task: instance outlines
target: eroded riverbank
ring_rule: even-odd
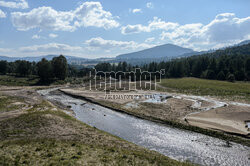
[[[49,93],[43,95],[50,100],[55,100],[71,107],[74,111],[78,119],[90,125],[115,135],[134,143],[159,152],[172,158],[183,161],[188,160],[195,163],[206,165],[249,165],[249,151],[250,151],[249,147],[234,143],[228,143],[222,140],[197,133],[178,129],[159,124],[145,120],[136,118],[132,116],[113,111],[109,109],[81,100],[70,97],[62,94],[60,95],[54,95]]]
[[[105,92],[84,90],[84,88],[65,88],[59,90],[74,97],[77,97],[102,106],[108,108],[144,119],[170,125],[174,127],[185,129],[220,138],[226,140],[235,142],[250,146],[249,136],[249,132],[244,121],[250,118],[250,108],[248,104],[243,105],[240,103],[220,101],[214,98],[209,97],[193,96],[179,94],[175,94],[154,92],[147,92],[146,94],[160,94],[160,96],[172,96],[171,98],[165,99],[161,102],[161,98],[159,102],[144,102],[148,100],[120,100],[122,99],[114,100],[108,100],[104,98]],[[204,119],[207,120],[200,123],[193,123],[198,121],[194,118],[208,114],[210,115]],[[146,92],[138,92],[124,93],[130,95],[136,94],[145,95]],[[120,94],[119,93],[112,93],[114,94]]]
[[[56,107],[53,103],[49,102],[36,92],[34,87],[21,87],[10,88],[0,87],[0,165],[183,165],[191,165],[193,164],[180,162],[169,158],[154,151],[149,150],[131,143],[85,124],[68,114],[69,110],[61,110],[67,107],[62,106],[61,102],[57,102],[63,107]],[[35,87],[40,89],[46,87]]]

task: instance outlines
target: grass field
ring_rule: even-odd
[[[19,104],[18,105],[14,103],[22,100],[21,99],[11,96],[4,96],[0,94],[0,113],[3,112],[5,112],[19,109],[25,105]]]
[[[44,83],[40,83],[39,81],[39,77],[38,76],[20,77],[13,76],[9,75],[0,75],[0,85],[7,86],[29,86],[40,85],[44,85]],[[81,84],[88,81],[88,77],[79,78],[73,77],[74,78],[69,77],[64,80],[51,80],[51,82],[49,82],[45,85],[60,85],[68,83],[73,84]]]
[[[166,90],[181,93],[199,95],[205,95],[216,96],[224,98],[239,100],[245,100],[249,102],[250,102],[250,83],[248,82],[235,82],[235,83],[223,81],[214,80],[210,80],[194,78],[182,78],[178,79],[163,79],[160,85],[164,87],[160,87],[157,89],[162,91]]]
[[[9,86],[31,86],[37,84],[39,80],[39,78],[34,76],[26,77],[18,77],[6,75],[0,75],[0,85]]]
[[[156,152],[145,149],[92,127],[89,126],[81,122],[45,101],[31,105],[34,106],[27,109],[23,109],[23,113],[11,117],[10,113],[16,110],[17,108],[12,107],[7,111],[0,112],[0,116],[8,115],[7,119],[0,120],[0,165],[192,165],[185,162],[179,162],[171,159]],[[18,98],[7,97],[2,94],[1,98],[5,97],[9,104],[16,102],[23,102],[23,100],[18,101]],[[6,110],[6,105],[4,104],[0,104],[0,110]],[[25,102],[29,102],[29,100],[25,100]]]

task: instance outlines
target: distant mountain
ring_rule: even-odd
[[[243,41],[236,45],[237,46],[241,46],[247,44],[249,44],[250,42],[250,40],[246,40],[244,41]]]
[[[46,60],[51,60],[55,57],[60,55],[45,55],[45,56],[29,57],[14,57],[0,56],[0,60],[5,60],[11,62],[18,60],[24,60],[32,62],[35,61],[33,62],[37,62],[39,61],[43,58],[48,59]],[[85,61],[88,59],[84,58],[77,57],[71,56],[65,56],[69,64],[70,63],[81,61]]]
[[[171,58],[175,58],[180,56],[184,54],[190,54],[194,52],[192,49],[184,48],[176,45],[170,44],[164,44],[166,45],[162,45],[151,48],[136,52],[129,53],[127,54],[123,54],[116,57],[116,59],[147,59],[145,58],[155,59],[164,57]]]
[[[0,56],[0,60],[4,60],[10,62],[16,61],[15,60],[15,58],[14,57]]]

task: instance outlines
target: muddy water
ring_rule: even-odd
[[[161,153],[174,159],[182,161],[188,160],[194,163],[205,165],[237,165],[241,166],[246,165],[250,165],[250,148],[235,143],[231,143],[230,147],[227,146],[225,141],[194,132],[186,131],[170,127],[145,120],[139,119],[125,114],[119,113],[103,107],[77,99],[71,97],[63,94],[53,94],[49,92],[52,90],[42,90],[38,92],[44,95],[47,99],[57,101],[68,106],[70,106],[75,113],[77,118],[85,123],[122,138],[128,141],[147,148]]]

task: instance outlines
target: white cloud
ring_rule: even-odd
[[[100,37],[96,37],[98,38],[92,38],[84,42],[85,46],[74,46],[66,44],[58,43],[50,43],[38,45],[32,45],[15,48],[1,48],[0,46],[0,54],[10,56],[34,56],[48,54],[63,54],[83,57],[90,58],[111,57],[113,57],[122,53],[126,53],[127,51],[143,49],[148,48],[155,46],[156,45],[143,43],[138,43],[134,41],[122,41],[110,40],[106,40]]]
[[[0,18],[5,18],[6,16],[6,15],[0,8]]]
[[[235,14],[231,13],[226,13],[218,15],[217,15],[215,19],[207,25],[204,28],[203,32],[209,36],[209,40],[213,42],[226,42],[232,40],[240,39],[244,39],[246,36],[246,35],[250,35],[250,17],[243,18],[241,19],[236,17]]]
[[[32,39],[40,39],[42,37],[38,35],[34,35],[33,34]]]
[[[160,18],[154,17],[154,20],[149,22],[149,25],[148,25],[151,30],[163,29],[164,30],[170,30],[174,29],[179,25],[178,23],[170,22],[166,22],[161,20]]]
[[[147,4],[146,2],[146,7],[152,9],[154,7],[152,2],[148,2]]]
[[[171,22],[167,22],[163,21],[159,18],[158,17],[154,17],[153,21],[149,21],[147,26],[141,25],[142,24],[131,25],[123,26],[121,29],[122,34],[130,34],[144,32],[150,32],[154,30],[171,30],[179,26],[179,24],[177,23]]]
[[[25,31],[35,28],[52,30],[59,31],[73,31],[80,27],[87,27],[91,26],[96,27],[102,27],[106,29],[114,28],[119,26],[119,23],[115,20],[110,12],[104,10],[100,2],[85,2],[73,11],[57,11],[50,7],[43,7],[35,8],[30,11],[26,13],[20,12],[15,12],[11,13],[12,21],[13,24],[18,30]]]
[[[142,10],[140,9],[134,9],[133,8],[132,13],[142,13]]]
[[[49,44],[40,45],[36,45],[24,47],[20,47],[19,50],[22,52],[39,52],[46,53],[63,52],[67,52],[80,51],[82,48],[78,46],[71,46],[66,44],[54,43],[47,43]]]
[[[19,30],[24,31],[35,28],[46,29],[58,30],[67,31],[71,31],[75,30],[74,26],[70,25],[70,22],[73,21],[74,15],[70,12],[58,12],[50,7],[40,7],[38,8],[32,9],[30,12],[26,13],[19,12],[15,12],[11,13],[12,21],[13,25]]]
[[[56,34],[50,33],[49,36],[51,38],[55,38],[59,36]]]
[[[155,41],[154,40],[156,39],[153,37],[149,37],[151,38],[148,38],[144,41],[148,43]]]
[[[223,13],[216,16],[214,20],[209,23],[205,25],[200,23],[196,23],[180,25],[178,23],[170,22],[166,22],[156,17],[154,17],[153,21],[149,21],[147,25],[142,25],[140,24],[123,26],[121,29],[121,34],[129,34],[145,32],[151,32],[154,30],[163,30],[159,38],[163,41],[186,47],[192,48],[196,50],[215,49],[222,47],[224,47],[235,44],[241,41],[250,39],[250,17],[240,18],[236,17],[234,13]]]
[[[0,6],[10,8],[17,8],[24,9],[29,8],[29,6],[26,0],[17,0],[18,2],[9,1],[5,1],[1,0],[0,2]]]
[[[114,28],[119,26],[119,22],[115,21],[111,13],[108,11],[103,10],[103,8],[100,2],[85,2],[77,8],[74,12],[74,14],[77,19],[77,20],[75,23],[76,26],[82,26],[87,27],[89,26],[102,27],[106,29],[109,29]]]
[[[140,43],[140,44],[133,41],[122,41],[110,40],[106,40],[100,37],[96,37],[98,38],[92,38],[86,41],[85,40],[85,44],[91,49],[92,48],[98,48],[106,50],[111,49],[132,49],[145,48],[149,48],[153,46],[153,45],[146,44],[144,43]]]
[[[13,50],[9,48],[0,48],[0,53],[8,53]]]
[[[214,20],[212,20],[209,24],[205,25],[200,23],[194,24],[188,24],[182,25],[178,27],[172,31],[166,31],[161,33],[160,38],[163,40],[167,40],[176,44],[196,49],[197,50],[201,50],[210,48],[214,48],[214,49],[227,46],[241,42],[239,41],[250,39],[250,17],[242,18],[237,18],[234,13],[223,13],[216,16]]]
[[[121,29],[121,33],[124,34],[130,34],[144,32],[150,32],[150,29],[146,26],[144,26],[140,24],[135,24],[137,25],[131,25],[123,26]]]
[[[0,55],[19,57],[30,56],[35,56],[47,54],[58,54],[56,55],[63,54],[71,54],[74,56],[80,56],[84,55],[87,57],[91,58],[90,54],[85,54],[85,49],[79,46],[73,46],[65,44],[57,43],[47,43],[49,44],[35,45],[26,46],[14,48],[1,48],[0,46]]]
[[[164,40],[165,37],[168,37],[172,39],[177,38],[181,36],[185,36],[187,38],[191,36],[196,33],[200,32],[200,31],[203,26],[202,24],[198,23],[196,24],[187,24],[180,26],[175,29],[173,30],[175,31],[167,32],[162,32],[161,36],[161,40]]]

